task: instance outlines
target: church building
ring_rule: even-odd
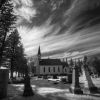
[[[41,52],[40,47],[39,45],[38,53],[36,59],[34,63],[34,67],[35,71],[34,69],[34,75],[40,76],[49,75],[66,75],[69,71],[68,63],[60,60],[61,59],[49,59],[51,58],[43,59],[41,57]]]

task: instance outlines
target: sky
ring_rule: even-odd
[[[37,54],[39,46],[40,45],[42,56],[45,57],[60,58],[76,56],[87,55],[98,54],[100,51],[100,0],[14,0],[14,10],[17,15],[18,15],[17,26],[18,31],[21,37],[21,40],[23,44],[25,50],[25,54],[27,54],[27,56],[33,56]]]

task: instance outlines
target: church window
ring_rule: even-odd
[[[36,73],[36,67],[34,67],[33,72]]]
[[[60,72],[59,66],[58,68],[58,72]]]
[[[45,71],[45,66],[44,68],[44,73]]]
[[[55,67],[53,67],[53,71],[55,72]]]
[[[49,70],[50,73],[50,66],[48,70]]]
[[[65,67],[65,72],[67,72],[66,69]]]

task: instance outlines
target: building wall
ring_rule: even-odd
[[[59,65],[54,65],[52,66],[40,66],[40,74],[44,75],[51,74],[62,74],[63,72],[63,66]]]

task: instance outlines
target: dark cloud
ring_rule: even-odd
[[[67,14],[65,15],[70,17],[68,19],[67,17],[65,18],[66,24],[69,24],[71,28],[71,25],[76,24],[76,26],[71,30],[73,33],[85,28],[87,28],[97,24],[100,23],[100,0],[75,0],[75,1],[72,6],[72,8],[70,8],[69,13],[65,13]]]
[[[69,9],[71,5],[73,0],[32,0],[33,2],[33,8],[36,9],[36,15],[31,18],[32,23],[28,23],[32,25],[30,26],[40,26],[44,24],[50,17],[51,20],[51,24],[50,22],[51,25],[55,24],[59,25],[57,24],[62,25],[64,24],[62,24],[63,18],[63,16],[65,12]],[[21,4],[17,4],[17,9],[21,8],[23,6]]]
[[[66,48],[62,48],[64,49],[54,50],[48,52],[42,53],[42,57],[48,56],[52,56],[58,54],[66,52]]]
[[[58,26],[60,26],[60,30],[59,30],[58,34],[62,34],[66,31],[69,30],[73,33],[77,32],[78,31],[87,27],[90,27],[96,24],[100,23],[100,0],[32,0],[33,2],[33,8],[36,9],[36,14],[31,19],[31,23],[27,21],[25,23],[25,19],[23,19],[21,25],[24,24],[22,25],[27,25],[31,27],[35,26],[39,26],[43,25],[50,17],[51,21],[50,24],[55,26],[54,27],[54,28]],[[20,0],[17,0],[20,2],[15,6],[18,10],[19,9],[23,6]],[[51,30],[50,35],[52,31],[52,34],[54,30],[55,29]],[[73,24],[74,26],[72,29]],[[71,31],[70,29],[71,27]]]
[[[38,14],[37,13],[36,18],[33,18],[33,23],[34,21],[35,25],[40,25],[44,23],[48,18],[51,18],[51,25],[55,24],[54,25],[54,29],[47,35],[45,36],[48,36],[52,34],[54,30],[55,29],[56,29],[55,27],[59,26],[60,28],[59,32],[57,33],[59,34],[63,34],[67,31],[70,30],[71,33],[76,33],[76,32],[81,30],[95,25],[100,23],[100,0],[61,0],[64,1],[60,3],[59,6],[57,6],[55,10],[51,10],[53,9],[53,6],[51,6],[51,1],[54,1],[52,0],[46,0],[49,1],[43,4],[40,4],[39,0],[37,5],[36,3],[37,9],[36,7]],[[60,1],[56,2],[56,5],[58,2]],[[48,2],[48,6],[47,4]]]

